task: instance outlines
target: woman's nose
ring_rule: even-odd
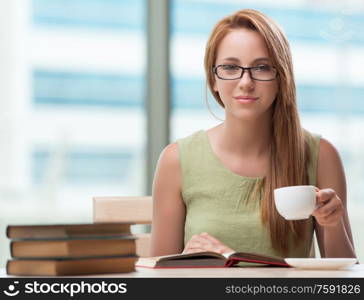
[[[254,87],[254,81],[251,77],[251,74],[249,70],[244,70],[244,72],[241,78],[240,79],[238,84],[240,88],[245,88],[252,89],[250,88]]]

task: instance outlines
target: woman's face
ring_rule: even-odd
[[[278,86],[277,79],[270,81],[258,81],[251,78],[249,73],[246,69],[242,78],[231,80],[224,80],[220,79],[215,75],[214,91],[218,92],[221,99],[225,106],[226,116],[230,115],[237,118],[246,120],[259,118],[264,115],[268,115],[278,92]],[[217,58],[214,66],[223,65],[229,65],[245,67],[255,67],[260,66],[261,68],[272,66],[265,43],[260,34],[252,30],[246,29],[237,29],[228,33],[221,42],[217,50]]]

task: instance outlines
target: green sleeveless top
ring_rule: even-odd
[[[247,201],[255,186],[262,178],[243,177],[227,169],[213,152],[206,131],[200,130],[190,136],[177,140],[181,170],[182,188],[182,195],[186,208],[184,244],[188,242],[194,234],[199,234],[203,232],[207,232],[234,250],[240,252],[253,252],[268,255],[283,257],[283,255],[272,248],[268,229],[263,225],[261,220],[259,199],[252,201]],[[319,148],[320,136],[305,131],[306,138],[310,147],[311,157],[308,167],[309,183],[316,186],[316,170]],[[307,240],[298,247],[291,247],[286,257],[309,257],[312,243],[313,231],[312,216],[307,227],[310,232],[306,235]],[[262,188],[258,194],[261,198],[263,194]]]

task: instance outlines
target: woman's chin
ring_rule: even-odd
[[[263,114],[256,112],[258,111],[248,110],[243,111],[239,110],[241,111],[236,111],[231,114],[232,116],[232,118],[243,121],[253,121],[259,118]]]
[[[233,119],[237,119],[243,121],[256,121],[257,119],[261,119],[271,115],[271,110],[270,108],[264,109],[256,107],[251,107],[247,108],[243,108],[231,110],[230,111],[227,115],[227,118],[229,114]]]

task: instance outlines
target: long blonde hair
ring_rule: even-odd
[[[230,16],[226,17],[216,24],[210,36],[206,47],[204,65],[207,78],[207,84],[216,101],[223,107],[225,107],[218,93],[213,88],[215,81],[215,77],[212,70],[216,60],[218,46],[224,37],[233,30],[241,28],[251,29],[259,33],[265,41],[272,64],[276,67],[278,74],[278,94],[273,104],[272,125],[272,139],[270,161],[270,165],[267,175],[263,180],[264,188],[264,193],[261,205],[261,215],[263,223],[268,227],[273,248],[285,254],[289,251],[290,244],[288,238],[292,233],[295,246],[299,243],[306,231],[306,221],[287,221],[280,216],[275,207],[273,195],[273,190],[279,187],[308,184],[307,166],[309,159],[308,145],[305,140],[304,133],[299,120],[296,101],[296,89],[294,79],[291,54],[289,44],[283,32],[275,22],[263,14],[255,10],[246,9],[238,11]]]

